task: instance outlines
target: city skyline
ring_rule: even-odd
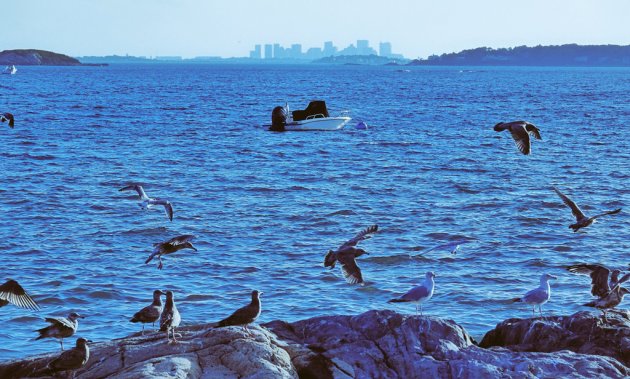
[[[237,0],[226,2],[215,0],[139,0],[132,2],[121,0],[90,1],[86,0],[19,0],[3,4],[3,31],[0,35],[0,49],[42,49],[74,56],[132,55],[137,56],[194,56],[247,57],[253,46],[264,41],[272,41],[282,46],[289,46],[298,40],[304,46],[320,46],[322,41],[333,41],[340,46],[347,46],[359,39],[391,42],[397,52],[410,59],[480,47],[496,48],[522,46],[575,44],[588,45],[607,44],[630,45],[630,34],[626,26],[626,15],[630,13],[630,0],[610,0],[603,2],[558,0],[553,2],[534,0],[525,3],[496,0],[427,2],[412,0],[399,0],[394,3],[371,5],[355,0],[341,2],[326,0],[293,2],[289,0],[263,0],[256,2]]]
[[[325,41],[322,48],[318,47],[311,47],[304,51],[302,43],[293,43],[289,47],[285,47],[278,43],[272,43],[258,44],[254,45],[254,49],[249,51],[249,59],[259,59],[257,60],[282,59],[313,60],[338,55],[377,55],[383,57],[394,59],[406,59],[402,54],[396,54],[392,52],[392,44],[389,42],[379,42],[379,47],[378,51],[371,47],[369,40],[358,39],[355,44],[350,44],[345,48],[340,50],[332,41]]]

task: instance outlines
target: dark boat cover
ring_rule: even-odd
[[[311,101],[305,110],[296,110],[292,112],[293,121],[298,121],[305,120],[307,117],[320,114],[326,117],[330,117],[326,107],[325,101]]]

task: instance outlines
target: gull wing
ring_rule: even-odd
[[[413,288],[406,293],[400,297],[400,300],[411,302],[418,301],[429,296],[429,292],[428,288],[423,285],[421,285]]]
[[[602,265],[596,264],[578,264],[567,267],[570,272],[581,274],[589,275],[591,279],[591,294],[594,296],[603,297],[610,291],[609,282],[610,269]]]
[[[541,138],[539,129],[534,125],[530,123],[525,123],[525,129],[529,134],[533,135],[536,139],[540,140],[543,138]]]
[[[73,329],[75,328],[75,326],[71,321],[66,318],[61,317],[59,318],[45,318],[45,322],[46,321],[53,325]]]
[[[339,250],[343,250],[344,248],[357,246],[356,245],[361,241],[367,239],[371,237],[370,235],[377,232],[378,230],[378,225],[373,225],[358,233],[357,235],[343,244],[339,249]]]
[[[137,184],[132,184],[119,189],[119,191],[122,191],[135,190],[138,194],[142,200],[149,200],[149,198],[145,192],[142,186]]]
[[[150,199],[148,204],[155,205],[160,205],[164,206],[165,212],[170,221],[174,220],[173,219],[173,209],[171,204],[168,200],[156,199]]]
[[[193,235],[182,235],[172,238],[166,242],[166,243],[170,244],[174,246],[181,245],[194,239],[196,237]]]
[[[355,260],[354,256],[348,255],[341,255],[337,257],[341,265],[342,272],[344,277],[348,283],[353,284],[363,283],[363,280],[361,271]]]
[[[621,210],[621,208],[611,211],[609,211],[590,217],[593,219],[595,219],[599,217],[607,215],[611,215],[619,213]]]
[[[574,202],[569,198],[558,190],[555,186],[552,186],[553,189],[563,201],[565,205],[566,205],[571,208],[572,213],[575,217],[578,222],[581,220],[586,218],[585,214],[582,212],[575,202]]]
[[[515,124],[509,129],[517,147],[521,153],[525,155],[529,155],[531,151],[531,145],[530,136],[526,129],[525,130],[525,125],[518,123],[520,124]]]
[[[538,288],[529,291],[520,299],[524,302],[529,303],[541,303],[547,299],[548,297],[548,292],[543,288],[538,287]]]
[[[40,309],[38,305],[23,288],[17,281],[13,280],[9,280],[0,286],[0,300],[4,300],[19,307],[34,310],[38,310]]]

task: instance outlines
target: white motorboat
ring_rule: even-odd
[[[12,75],[16,73],[17,71],[17,67],[16,69],[15,65],[9,65],[5,67],[5,68],[2,72],[2,74],[7,74]]]
[[[311,101],[306,109],[289,112],[289,105],[275,107],[272,113],[272,123],[269,130],[276,131],[329,131],[342,129],[352,118],[344,114],[337,116],[330,116],[327,109],[324,101]]]

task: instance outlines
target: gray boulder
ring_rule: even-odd
[[[563,350],[568,350],[578,353],[606,356],[615,358],[626,366],[630,366],[630,316],[628,311],[609,311],[606,322],[599,314],[584,311],[568,316],[560,316],[531,319],[510,319],[503,321],[485,335],[480,344],[483,347],[501,346],[506,347],[513,351],[552,352]]]
[[[370,311],[357,316],[327,316],[291,323],[276,321],[264,325],[289,345],[287,349],[301,378],[527,378],[556,377],[590,378],[595,377],[626,378],[630,370],[613,358],[578,354],[567,351],[552,353],[513,352],[504,348],[484,349],[476,346],[466,331],[452,321],[431,317],[404,316],[392,311]]]

